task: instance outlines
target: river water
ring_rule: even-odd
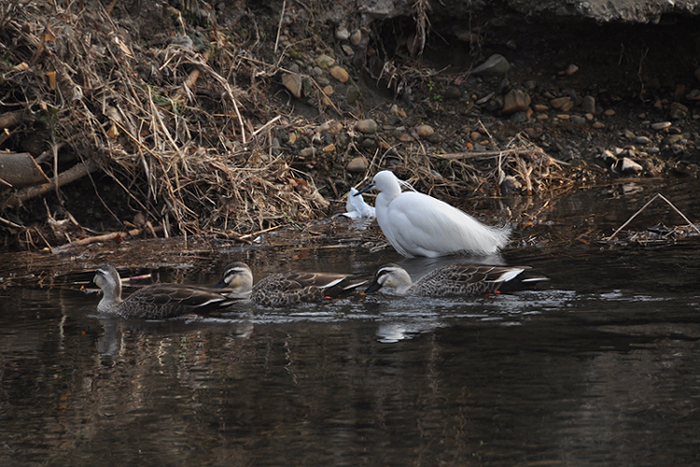
[[[579,239],[566,248],[510,248],[500,260],[508,264],[526,264],[552,279],[535,290],[471,299],[442,300],[353,295],[347,298],[278,310],[240,304],[215,318],[161,322],[132,322],[101,317],[94,313],[99,296],[82,294],[77,288],[7,288],[0,293],[0,466],[138,465],[143,466],[303,465],[540,466],[659,466],[700,464],[700,242],[697,237],[658,247],[613,247]],[[209,284],[227,261],[246,260],[259,277],[292,263],[300,269],[350,272],[370,276],[380,263],[401,260],[391,249],[373,253],[359,247],[286,251],[224,250],[214,258],[201,258],[197,274],[179,271],[191,282]],[[591,215],[616,227],[641,205],[651,192],[644,191],[618,211],[612,202],[598,204],[606,209],[575,218],[587,232]],[[684,198],[679,206],[691,219],[700,217],[697,195]],[[570,224],[565,215],[585,204],[585,199],[561,200],[560,221]],[[402,262],[415,275],[431,266],[420,260]]]

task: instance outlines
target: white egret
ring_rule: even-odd
[[[492,227],[483,224],[462,211],[444,202],[425,194],[413,191],[402,192],[401,184],[409,185],[400,180],[390,171],[385,170],[376,174],[371,184],[356,193],[361,194],[373,188],[379,190],[375,204],[376,216],[378,223],[389,242],[402,255],[409,258],[418,256],[435,257],[463,253],[467,253],[484,256],[494,254],[506,244],[511,231],[509,227]]]

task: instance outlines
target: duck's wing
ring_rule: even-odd
[[[157,319],[163,319],[190,313],[205,314],[230,305],[235,301],[209,289],[175,284],[156,284],[138,290],[125,299],[122,307],[129,317]]]
[[[435,269],[419,280],[414,286],[421,290],[429,291],[429,295],[438,296],[476,296],[498,291],[503,284],[514,280],[529,267],[507,267],[467,264],[454,264]]]

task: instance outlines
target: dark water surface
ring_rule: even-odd
[[[139,323],[107,319],[94,314],[99,297],[70,290],[0,290],[0,466],[102,466],[123,465],[156,466],[282,465],[457,466],[659,466],[700,464],[700,242],[692,240],[666,247],[610,249],[589,245],[545,255],[531,249],[512,249],[502,259],[509,264],[527,264],[553,279],[536,290],[467,300],[400,299],[374,295],[275,310],[240,304],[219,318]],[[355,249],[314,251],[297,261],[302,269],[342,270],[370,275],[379,263],[399,258],[388,249],[376,255]],[[243,257],[261,277],[276,266],[260,251]],[[405,263],[414,273],[427,267],[424,260]],[[233,251],[224,260],[241,258]]]

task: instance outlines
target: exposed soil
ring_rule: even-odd
[[[547,197],[602,177],[697,176],[700,108],[700,23],[694,18],[668,18],[659,25],[601,25],[584,22],[540,23],[503,12],[472,19],[471,24],[433,17],[422,54],[414,46],[416,20],[406,17],[381,20],[362,30],[363,41],[356,45],[337,37],[338,25],[318,21],[322,14],[313,6],[291,5],[279,30],[279,10],[240,1],[215,6],[118,2],[111,12],[85,10],[55,20],[54,32],[95,24],[91,33],[113,51],[100,57],[94,80],[105,79],[91,89],[71,50],[58,50],[62,40],[45,44],[52,54],[38,55],[28,38],[41,36],[38,5],[22,14],[8,7],[0,30],[5,62],[5,80],[0,113],[27,106],[38,116],[15,128],[1,149],[30,152],[36,157],[57,146],[57,166],[50,157],[42,166],[50,177],[75,163],[76,158],[99,160],[100,170],[60,189],[60,199],[54,190],[2,211],[4,248],[42,248],[105,232],[133,228],[176,235],[201,234],[248,241],[257,232],[288,223],[303,224],[344,210],[344,194],[386,166],[421,189],[489,219],[502,218],[503,195],[509,195],[510,222],[514,224],[545,206]],[[111,140],[107,104],[126,109],[135,95],[144,102],[144,88],[164,97],[165,130],[146,128],[156,136],[150,140],[142,126],[138,143],[125,137],[126,122],[115,128],[119,136]],[[68,98],[46,87],[46,71],[62,59],[62,72],[81,85],[88,100],[74,99],[73,110],[66,112]],[[506,57],[512,68],[503,76],[474,75],[471,70],[496,52]],[[523,90],[532,101],[522,111],[504,113],[504,96],[514,90]],[[318,59],[329,55],[349,73],[349,81],[339,82]],[[282,83],[285,74],[303,77],[303,92],[295,98]],[[174,97],[199,66],[201,77],[188,85],[192,95],[173,106]],[[363,134],[354,124],[369,117],[379,124],[376,133]],[[624,157],[639,163],[639,168],[623,174],[621,166],[610,167]],[[24,82],[12,73],[21,61],[31,64]],[[554,99],[570,97],[571,109],[553,109]],[[152,125],[158,120],[131,109],[134,119]],[[583,108],[585,95],[595,99],[596,109],[587,113]],[[126,71],[141,87],[120,86]],[[173,47],[184,30],[188,39],[183,51]],[[367,165],[353,170],[347,164],[363,156]],[[179,171],[162,168],[172,153]],[[13,24],[27,34],[12,43]],[[160,167],[149,162],[151,174],[142,168],[152,157],[161,161]],[[419,125],[430,125],[434,134],[418,132]],[[174,137],[173,147],[155,144]],[[50,116],[67,119],[52,127]],[[204,69],[194,57],[208,56]],[[104,87],[114,88],[107,99],[101,94]],[[91,40],[75,32],[75,42]],[[514,184],[502,185],[504,176],[510,176]],[[85,101],[90,115],[78,112]],[[652,124],[670,122],[661,129],[652,129]],[[516,202],[536,197],[540,203]]]

